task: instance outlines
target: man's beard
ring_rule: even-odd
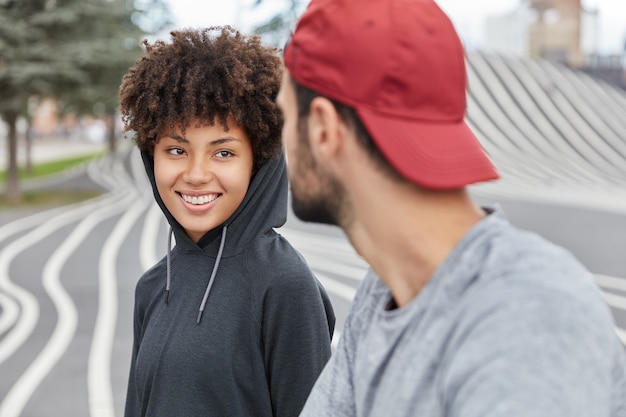
[[[345,226],[345,200],[346,194],[342,185],[320,168],[312,156],[308,139],[308,133],[302,123],[299,127],[299,138],[298,155],[296,164],[295,175],[291,182],[291,191],[292,208],[297,217],[302,221],[341,226]]]
[[[328,183],[324,188],[322,193],[315,195],[299,195],[298,190],[295,190],[292,183],[292,191],[291,195],[293,211],[300,220],[307,222],[313,222],[339,226],[341,223],[339,213],[341,211],[340,204],[340,200],[343,199],[343,194],[339,194],[336,189],[337,183]],[[334,192],[331,188],[335,189]]]

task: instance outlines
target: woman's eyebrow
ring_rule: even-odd
[[[236,142],[240,140],[236,138],[231,136],[227,137],[216,139],[210,142],[210,145],[219,145],[230,142]]]
[[[220,138],[210,141],[209,144],[211,146],[219,145],[230,142],[238,142],[241,140],[239,139],[231,136],[227,136],[227,137]],[[189,143],[189,140],[183,136],[173,133],[175,134],[170,134],[166,136],[166,137],[177,141],[183,143]]]

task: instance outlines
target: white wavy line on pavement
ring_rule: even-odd
[[[352,301],[356,293],[356,288],[338,281],[323,274],[316,273],[315,275],[326,290],[341,297],[348,301]]]
[[[594,274],[594,278],[600,287],[623,291],[626,291],[626,279],[604,275]],[[616,294],[609,293],[605,291],[601,291],[602,294],[607,304],[612,307],[626,311],[626,297],[620,296]],[[614,328],[618,336],[622,342],[626,345],[626,330],[618,327]]]
[[[117,214],[125,209],[124,205],[117,201],[112,201],[107,205],[102,205],[83,219],[50,257],[44,268],[42,281],[45,289],[56,308],[58,315],[57,322],[51,336],[46,345],[9,391],[0,406],[0,417],[18,417],[34,392],[46,376],[62,356],[73,339],[78,321],[78,314],[74,302],[61,284],[61,270],[69,258],[94,228],[104,220]]]
[[[17,319],[19,315],[19,308],[17,303],[12,299],[4,294],[0,293],[0,311],[2,312],[0,315],[0,336],[9,328],[14,324]]]
[[[140,240],[140,264],[143,271],[146,271],[152,267],[158,260],[156,245],[160,223],[163,219],[163,215],[159,207],[156,203],[153,203],[147,213],[145,218]]]
[[[61,228],[76,221],[94,210],[94,206],[98,206],[109,199],[113,201],[119,200],[117,195],[111,195],[104,199],[97,199],[88,204],[65,211],[51,218],[46,222],[17,239],[0,251],[0,289],[17,300],[21,308],[21,315],[13,327],[0,343],[0,365],[17,350],[31,334],[39,317],[39,305],[35,296],[10,280],[9,269],[12,260],[25,250],[39,242],[44,238]]]
[[[87,200],[46,210],[23,217],[19,218],[4,225],[0,226],[0,242],[7,239],[11,236],[41,224],[49,220],[56,215],[84,206],[90,206],[110,197],[106,195],[102,195]]]
[[[301,231],[289,228],[282,228],[277,231],[282,234],[307,260],[311,265],[318,269],[344,276],[344,277],[358,281],[362,281],[369,266],[355,251],[346,238],[331,236],[322,236],[314,233]]]
[[[110,162],[111,156],[101,158],[97,159],[90,162],[87,167],[87,174],[89,178],[97,184],[104,188],[111,190],[115,189],[117,187],[113,185],[112,186],[112,182],[105,179],[105,175],[102,173],[109,171],[104,165]]]
[[[603,291],[601,291],[603,297],[606,303],[611,307],[619,309],[626,311],[626,297],[621,296]],[[616,326],[615,330],[618,336],[624,345],[626,345],[626,330]],[[619,278],[609,277],[604,276],[602,280],[610,279],[609,284],[619,284],[618,286],[623,288],[623,281],[625,280]],[[617,280],[622,282],[615,282],[612,280]],[[618,288],[612,287],[616,289],[622,289]],[[596,279],[598,278],[596,275]]]
[[[55,215],[66,210],[65,206],[64,208],[57,208],[34,214],[15,220],[0,227],[0,242],[1,242],[7,239],[11,236],[38,225],[48,220]]]
[[[126,171],[123,159],[114,155],[110,155],[107,157],[96,160],[88,166],[87,173],[90,178],[95,182],[106,189],[122,191],[124,190],[135,189],[134,183]]]
[[[514,185],[507,179],[470,186],[470,190],[474,195],[496,199],[505,199],[535,203],[556,204],[605,212],[620,214],[626,214],[626,194],[622,188],[616,186],[612,188],[599,186],[593,189],[588,187],[573,187],[562,184],[554,186],[528,182],[524,184],[519,183]]]
[[[626,297],[624,297],[602,291],[602,294],[605,300],[609,306],[620,309],[626,311]]]
[[[346,237],[340,237],[329,235],[323,235],[316,233],[303,231],[287,227],[277,228],[277,232],[285,236],[290,242],[293,241],[302,243],[306,243],[306,247],[313,247],[324,250],[330,254],[336,254],[344,256],[349,256],[359,260],[360,263],[365,264],[361,257],[357,253]]]
[[[133,178],[135,187],[138,191],[147,196],[152,196],[152,188],[146,174],[145,168],[139,151],[134,145],[130,151],[130,159],[132,176]]]
[[[111,355],[114,339],[117,317],[117,288],[116,259],[120,248],[126,239],[130,231],[141,215],[147,208],[149,200],[140,197],[120,219],[104,244],[99,263],[99,289],[98,312],[88,362],[88,388],[90,417],[115,417],[115,412],[111,376]]]
[[[321,255],[314,255],[303,249],[303,254],[310,265],[312,269],[322,271],[328,273],[336,274],[359,283],[364,279],[368,269],[368,266],[352,266],[345,263],[338,259],[334,259]]]
[[[335,329],[331,343],[331,350],[334,351],[335,351],[338,345],[339,341],[341,337],[341,332]]]
[[[626,292],[626,278],[621,278],[597,274],[593,274],[596,281],[601,287],[624,291]]]

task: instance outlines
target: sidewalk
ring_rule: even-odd
[[[101,151],[106,150],[108,144],[106,141],[100,142],[91,142],[83,140],[54,137],[47,137],[39,139],[33,141],[31,151],[32,163],[34,164],[70,158],[95,153]],[[0,170],[6,170],[8,163],[8,146],[6,138],[0,136]],[[20,140],[18,144],[18,165],[23,167],[26,163],[26,154],[24,141]]]

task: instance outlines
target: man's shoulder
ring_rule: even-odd
[[[484,260],[481,273],[493,280],[512,286],[518,289],[525,288],[541,291],[549,290],[553,291],[560,289],[569,291],[588,290],[590,286],[594,286],[592,275],[580,261],[568,250],[552,242],[533,232],[515,228],[511,228],[509,232],[499,235],[491,242],[491,246]]]

